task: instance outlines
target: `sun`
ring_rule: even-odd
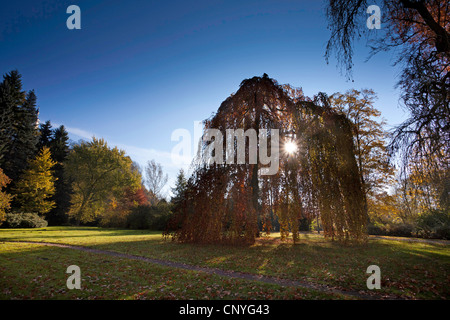
[[[297,150],[298,149],[296,143],[292,141],[288,141],[284,144],[284,148],[286,152],[287,153],[291,155],[295,153]]]

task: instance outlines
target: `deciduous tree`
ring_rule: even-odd
[[[387,146],[388,132],[384,129],[385,121],[381,118],[381,112],[374,107],[374,103],[376,99],[376,93],[369,89],[364,89],[360,91],[353,89],[343,93],[335,93],[330,98],[330,103],[333,108],[347,116],[352,122],[355,151],[355,155],[358,166],[360,179],[365,192],[368,197],[368,211],[373,214],[381,196],[393,184],[394,174],[394,169],[389,160],[389,155]]]
[[[448,0],[382,0],[382,32],[375,33],[367,29],[364,21],[367,17],[365,11],[369,2],[365,0],[330,0],[327,7],[327,15],[331,32],[326,53],[327,59],[334,50],[340,63],[351,73],[354,40],[364,32],[379,35],[372,38],[370,46],[373,54],[393,49],[397,54],[396,64],[401,66],[402,70],[398,84],[401,91],[401,100],[405,109],[409,112],[409,118],[395,129],[390,146],[391,151],[399,156],[405,179],[411,170],[410,166],[424,165],[418,170],[425,176],[443,177],[437,183],[441,188],[441,208],[448,202],[448,189],[450,142],[450,8]]]
[[[271,143],[277,129],[279,133],[281,148],[288,142],[296,144],[298,152],[279,153],[279,170],[271,176],[261,176],[261,164],[258,157],[256,163],[250,163],[250,144],[245,144],[245,164],[226,164],[227,153],[222,161],[211,163],[199,161],[194,163],[195,169],[188,182],[181,209],[172,222],[172,226],[180,226],[172,234],[177,241],[209,243],[215,242],[240,243],[253,243],[259,232],[258,221],[264,221],[264,225],[269,228],[268,220],[273,213],[277,214],[284,239],[292,232],[294,242],[298,240],[299,219],[319,215],[327,237],[333,239],[362,241],[366,239],[367,212],[364,207],[364,194],[356,163],[351,121],[344,115],[336,113],[328,104],[322,106],[301,95],[301,90],[290,90],[288,86],[282,86],[265,74],[261,77],[256,77],[242,81],[239,90],[224,101],[213,116],[205,121],[205,130],[216,129],[226,136],[226,129],[254,130],[259,134],[264,129],[268,137],[268,153],[278,154]],[[211,141],[204,140],[201,151],[208,154]],[[233,139],[231,144],[236,157],[238,146]],[[257,156],[262,147],[258,142],[256,149]],[[217,142],[225,145],[230,141]]]
[[[2,169],[0,167],[0,226],[4,220],[5,220],[6,215],[5,217],[6,210],[10,209],[10,204],[12,197],[12,196],[8,194],[3,190],[11,180],[4,174]]]
[[[149,160],[145,168],[146,177],[145,182],[148,189],[152,194],[156,196],[157,199],[161,199],[162,195],[162,190],[166,184],[168,180],[168,175],[164,173],[161,164],[157,163],[153,160]]]
[[[106,142],[102,139],[98,139],[94,137],[92,141],[88,142],[83,142],[73,147],[65,164],[65,168],[67,176],[72,182],[73,193],[71,197],[71,205],[69,214],[77,223],[94,221],[102,215],[109,206],[112,200],[120,198],[129,189],[134,190],[140,188],[141,177],[138,171],[132,169],[132,162],[130,158],[126,156],[124,151],[117,148],[109,148]]]

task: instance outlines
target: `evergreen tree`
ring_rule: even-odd
[[[38,148],[39,150],[43,148],[44,147],[50,147],[50,142],[52,141],[53,137],[53,133],[52,126],[50,121],[46,121],[45,123],[40,125],[39,130],[40,136],[39,134],[39,139]],[[53,152],[52,151],[52,156],[54,156]]]
[[[68,212],[70,206],[71,188],[71,183],[65,175],[64,172],[64,164],[69,153],[69,147],[68,143],[69,139],[68,133],[62,124],[60,127],[53,130],[50,136],[49,144],[53,160],[55,161],[54,171],[54,175],[56,179],[55,186],[55,193],[52,199],[55,203],[55,207],[51,211],[47,213],[46,218],[50,225],[60,225],[66,223],[68,218],[67,212]],[[48,120],[45,125],[40,128],[45,128],[47,123],[50,124]],[[50,129],[51,125],[49,125]]]
[[[28,161],[34,157],[39,136],[38,125],[38,112],[36,108],[36,96],[33,90],[27,93],[22,90],[21,76],[16,69],[5,75],[4,75],[4,79],[0,86],[0,140],[0,165],[4,170],[5,174],[15,183],[24,170],[27,166]]]
[[[171,203],[175,205],[175,208],[183,201],[185,192],[186,192],[187,186],[187,180],[185,176],[184,171],[185,170],[181,169],[178,174],[175,186],[172,190],[173,195],[171,199]]]
[[[4,75],[2,84],[0,82],[0,114],[1,118],[0,123],[0,167],[4,169],[5,174],[11,178],[19,176],[16,174],[17,170],[12,158],[12,149],[14,142],[14,138],[16,135],[16,122],[15,116],[17,112],[18,106],[25,102],[25,92],[22,91],[22,83],[20,74],[15,70],[9,73]]]
[[[0,166],[4,168],[5,160],[5,155],[8,153],[12,143],[11,138],[14,132],[13,119],[14,113],[12,99],[10,93],[10,84],[6,81],[0,82]]]
[[[9,73],[5,74],[3,78],[4,78],[3,84],[7,90],[8,100],[11,106],[18,106],[24,103],[26,97],[26,93],[22,89],[22,81],[21,76],[18,70],[14,70]]]

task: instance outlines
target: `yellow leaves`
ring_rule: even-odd
[[[1,190],[11,181],[5,174],[4,174],[2,169],[0,167],[0,226],[3,220],[4,221],[6,217],[5,214],[5,210],[9,209],[10,207],[10,203],[12,199],[12,196]]]
[[[69,212],[78,220],[90,221],[102,213],[109,207],[109,202],[105,199],[115,198],[122,194],[126,188],[137,189],[140,185],[141,177],[138,171],[132,169],[132,162],[130,158],[126,156],[124,151],[120,150],[116,147],[111,149],[103,139],[99,139],[93,138],[92,142],[84,142],[74,147],[65,164],[65,169],[67,174],[73,182],[73,192],[71,200],[72,206]]]
[[[34,160],[29,161],[28,169],[23,173],[14,190],[21,208],[22,212],[33,212],[41,214],[44,214],[51,210],[55,205],[54,201],[47,200],[53,195],[55,191],[54,183],[57,179],[53,175],[52,168],[56,163],[51,158],[51,154],[48,147],[44,147],[36,157]]]
[[[111,201],[111,207],[113,210],[117,208],[118,204],[117,200],[115,200],[117,199],[113,197]]]

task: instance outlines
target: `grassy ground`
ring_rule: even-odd
[[[276,235],[259,240],[255,245],[244,247],[180,244],[163,240],[160,233],[145,231],[91,228],[50,227],[43,229],[0,229],[0,240],[11,240],[40,241],[70,244],[216,268],[324,284],[346,290],[370,292],[366,286],[368,265],[377,265],[381,268],[382,284],[377,294],[413,299],[449,299],[450,246],[445,244],[410,242],[382,239],[370,240],[367,245],[346,246],[328,241],[316,234],[302,234],[299,244],[282,243]],[[344,297],[298,288],[289,288],[238,279],[232,279],[185,270],[181,270],[153,265],[148,263],[54,247],[5,242],[0,244],[0,299],[19,298],[58,298],[65,299],[80,298],[135,299],[139,298],[154,299],[239,299],[335,299]],[[67,278],[66,267],[72,264],[80,266],[82,273],[82,290],[68,290],[64,284]]]

